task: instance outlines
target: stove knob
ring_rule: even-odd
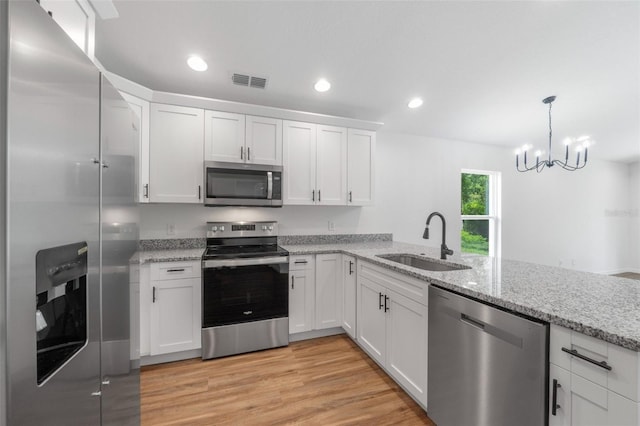
[[[267,226],[263,225],[262,228],[263,231],[266,231],[267,230]]]
[[[218,228],[217,226],[212,226],[211,230],[214,232],[217,232]]]
[[[225,228],[224,226],[220,226],[219,229],[221,232],[224,232]]]
[[[268,226],[269,231],[273,231],[274,227],[272,226]]]

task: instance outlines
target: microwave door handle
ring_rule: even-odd
[[[273,174],[270,170],[268,173],[267,171],[267,184],[268,182],[267,189],[267,199],[272,199],[273,191]]]

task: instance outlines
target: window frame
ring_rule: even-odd
[[[488,202],[489,214],[485,215],[465,215],[461,214],[461,231],[464,220],[489,220],[489,249],[488,256],[493,257],[501,257],[501,172],[484,170],[470,169],[462,169],[460,175],[461,180],[463,174],[485,175],[489,177],[489,184],[488,188],[489,192]],[[459,201],[462,203],[462,193],[460,193]],[[461,253],[466,253],[462,251],[462,243],[461,246]],[[462,211],[462,204],[459,210]]]

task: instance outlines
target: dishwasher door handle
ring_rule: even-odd
[[[485,328],[485,323],[484,323],[469,316],[463,313],[461,313],[460,318],[461,321],[478,328],[482,330],[486,329]]]

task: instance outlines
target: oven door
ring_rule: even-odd
[[[247,164],[239,164],[219,162],[206,162],[205,167],[205,206],[261,206],[278,207],[282,206],[282,167]]]
[[[202,327],[207,328],[277,318],[286,318],[288,314],[288,255],[261,258],[214,260],[203,260],[203,286],[202,295],[203,305],[202,314],[203,320]]]

